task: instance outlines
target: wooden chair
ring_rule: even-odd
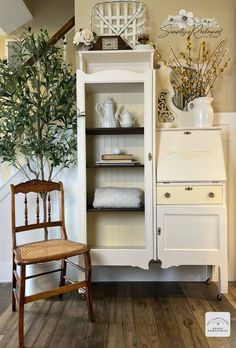
[[[16,311],[16,301],[18,302],[19,308],[19,347],[24,348],[24,305],[31,302],[57,295],[62,297],[64,293],[80,289],[85,291],[88,309],[89,321],[94,322],[91,292],[91,267],[90,250],[88,246],[67,239],[64,217],[64,195],[63,184],[60,182],[56,182],[37,180],[34,180],[16,185],[11,185],[12,232],[13,248],[13,264],[12,287],[12,310]],[[27,279],[48,274],[55,272],[60,272],[60,279],[59,286],[51,290],[42,292],[28,296],[25,295],[25,283]],[[51,239],[22,244],[18,245],[17,238],[20,232],[41,229],[46,229],[55,228],[58,225],[60,229],[60,239]],[[37,274],[26,276],[26,266],[29,265],[47,262],[61,260],[61,267],[57,269]],[[75,281],[70,280],[66,275],[67,263],[75,267],[76,269],[85,273],[85,280]],[[24,223],[17,226],[16,223],[16,201],[23,195],[22,210],[24,213]],[[32,206],[32,201],[27,202],[28,196],[36,195],[35,205],[36,219],[32,224],[29,215],[29,202]],[[52,218],[53,213],[52,208],[52,196],[59,196],[59,218],[54,220]],[[83,255],[84,259],[84,268],[67,259],[79,255]],[[41,198],[43,195],[47,198],[43,210],[42,208]],[[45,214],[42,222],[40,221],[41,209]],[[18,276],[17,269],[18,267],[20,271]],[[57,194],[51,192],[58,191]],[[16,197],[20,192],[22,194]]]

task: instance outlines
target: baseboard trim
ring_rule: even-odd
[[[173,267],[166,269],[162,269],[159,263],[150,263],[150,267],[147,271],[137,267],[115,266],[97,266],[93,267],[93,276],[92,278],[94,282],[103,282],[142,281],[158,281],[162,282],[169,281],[204,281],[207,279],[206,266],[185,266]]]

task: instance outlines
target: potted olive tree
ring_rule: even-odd
[[[17,39],[14,49],[13,60],[15,64],[8,64],[6,60],[0,60],[0,158],[2,162],[7,162],[23,172],[28,179],[34,179],[51,180],[61,170],[72,165],[76,159],[76,90],[75,77],[71,72],[70,68],[64,61],[60,48],[50,43],[49,36],[47,30],[42,30],[36,35],[29,29],[23,32]],[[46,198],[42,197],[46,202]]]
[[[71,165],[75,161],[76,141],[76,120],[75,95],[76,91],[75,78],[72,74],[69,67],[64,61],[60,48],[50,43],[48,34],[46,30],[41,30],[37,36],[29,29],[18,37],[14,50],[13,60],[15,64],[8,65],[6,60],[0,60],[0,157],[2,161],[6,161],[23,172],[29,178],[29,172],[36,178],[51,180],[55,172]],[[27,164],[27,172],[22,163]]]

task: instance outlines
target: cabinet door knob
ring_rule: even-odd
[[[186,192],[187,191],[189,191],[193,190],[193,188],[188,186],[189,187],[185,187]]]
[[[166,198],[170,198],[171,196],[172,195],[168,192],[166,192],[165,195]]]
[[[211,192],[207,195],[211,198],[214,198],[215,196],[216,195],[212,192]]]
[[[152,159],[152,154],[150,153],[148,153],[148,160],[151,161]]]

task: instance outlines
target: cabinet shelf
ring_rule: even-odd
[[[87,212],[120,212],[124,211],[129,212],[144,212],[144,207],[138,208],[95,208],[91,205],[90,204],[87,208]]]
[[[78,202],[78,212],[81,225],[81,242],[85,242],[92,250],[92,261],[94,265],[103,266],[136,266],[147,269],[149,261],[153,259],[153,210],[152,204],[153,188],[153,162],[149,158],[153,151],[153,96],[154,76],[152,67],[153,63],[153,51],[148,52],[134,51],[129,52],[92,52],[79,55],[82,61],[80,68],[77,72],[78,85],[78,109],[86,112],[86,117],[78,117],[78,179],[80,183],[78,190],[79,197],[83,197]],[[147,203],[145,207],[135,208],[93,208],[95,189],[103,187],[126,188],[140,188],[145,199],[141,204]],[[119,107],[130,112],[135,115],[135,123],[130,127],[120,127],[105,127],[95,111],[96,105],[104,103],[108,96],[114,101],[115,108]],[[126,161],[122,162],[121,157],[118,163],[111,157],[111,161],[104,159],[103,155],[112,154],[116,148],[121,149],[121,153],[133,155],[127,158],[132,158],[133,162]],[[122,206],[129,206],[125,202]],[[113,197],[108,197],[109,201]]]
[[[108,135],[127,134],[144,134],[144,127],[118,127],[108,128],[97,127],[93,128],[86,128],[86,134],[89,135]]]
[[[87,168],[138,168],[136,167],[140,168],[144,168],[144,165],[139,163],[137,164],[127,163],[129,164],[120,163],[122,164],[87,164]]]

